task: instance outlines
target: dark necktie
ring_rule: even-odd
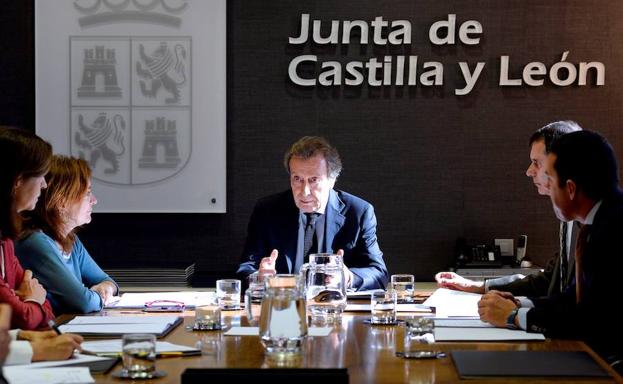
[[[588,240],[590,233],[590,229],[591,225],[583,225],[580,230],[578,236],[576,244],[575,255],[575,264],[576,286],[576,302],[579,303],[582,296],[583,274],[583,256]]]
[[[567,278],[569,265],[568,262],[567,241],[568,229],[568,224],[561,220],[560,237],[560,291],[561,293],[567,285],[565,283]]]
[[[303,256],[305,260],[307,260],[310,252],[313,247],[315,236],[315,225],[318,218],[321,215],[317,213],[306,213],[307,219],[307,223],[305,228],[304,241],[304,249]]]
[[[301,255],[298,255],[293,271],[294,273],[298,273],[303,263],[307,260],[310,253],[314,248],[315,238],[315,225],[317,220],[320,215],[319,213],[305,213],[307,220],[304,233],[303,252]]]

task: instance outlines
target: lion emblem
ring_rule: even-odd
[[[185,68],[186,52],[185,48],[180,44],[174,45],[174,54],[169,48],[166,42],[161,42],[159,46],[153,51],[152,55],[146,55],[144,45],[139,43],[139,51],[140,61],[136,61],[136,68],[138,76],[147,80],[140,80],[140,86],[142,94],[147,97],[155,98],[160,90],[164,89],[170,96],[165,99],[166,104],[171,104],[178,103],[180,99],[180,92],[179,88],[185,84],[186,80]]]
[[[84,124],[84,119],[81,113],[78,118],[79,130],[75,134],[75,141],[78,146],[90,152],[88,161],[92,168],[95,168],[100,158],[109,163],[110,167],[103,170],[107,174],[117,173],[119,169],[119,157],[125,153],[124,137],[126,128],[124,119],[121,115],[117,114],[110,119],[105,112],[101,112],[90,127]],[[79,158],[87,159],[83,151],[79,151]]]

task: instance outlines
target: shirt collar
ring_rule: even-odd
[[[593,207],[589,212],[586,217],[584,223],[586,225],[592,225],[596,214],[603,201],[604,200],[599,200]]]

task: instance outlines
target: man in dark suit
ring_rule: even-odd
[[[560,221],[560,251],[550,262],[544,271],[527,276],[519,275],[507,276],[488,280],[484,282],[467,279],[453,272],[441,272],[434,276],[440,287],[476,293],[484,293],[492,289],[509,292],[516,296],[545,296],[559,293],[572,282],[575,275],[575,267],[574,246],[578,231],[578,224],[572,221]],[[545,163],[554,141],[565,134],[576,131],[581,130],[580,126],[572,121],[557,121],[548,124],[534,132],[529,139],[530,153],[530,164],[525,174],[531,178],[540,195],[549,195],[548,182],[545,173]]]
[[[615,359],[623,353],[623,333],[618,316],[610,312],[623,293],[623,288],[613,272],[623,269],[623,258],[620,254],[623,225],[623,197],[618,185],[619,180],[617,161],[612,148],[602,136],[587,130],[565,135],[555,142],[547,160],[546,172],[550,185],[550,198],[557,217],[562,220],[575,220],[582,224],[576,248],[576,279],[563,293],[543,298],[533,298],[526,308],[523,301],[520,307],[510,294],[493,291],[484,295],[479,303],[479,312],[482,320],[500,327],[518,327],[529,331],[544,332],[547,336],[580,339],[586,341],[595,351],[608,360]]]
[[[302,137],[286,152],[284,164],[290,176],[291,189],[259,200],[254,209],[248,227],[248,233],[238,274],[247,275],[259,269],[260,273],[298,273],[302,264],[307,261],[309,254],[322,252],[343,254],[347,286],[356,289],[384,288],[388,280],[388,273],[377,241],[376,230],[377,221],[371,204],[355,196],[333,188],[342,168],[341,160],[337,151],[322,137]]]

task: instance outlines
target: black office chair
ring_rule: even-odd
[[[623,358],[620,356],[612,356],[607,359],[607,360],[612,368],[620,375],[623,376]]]

